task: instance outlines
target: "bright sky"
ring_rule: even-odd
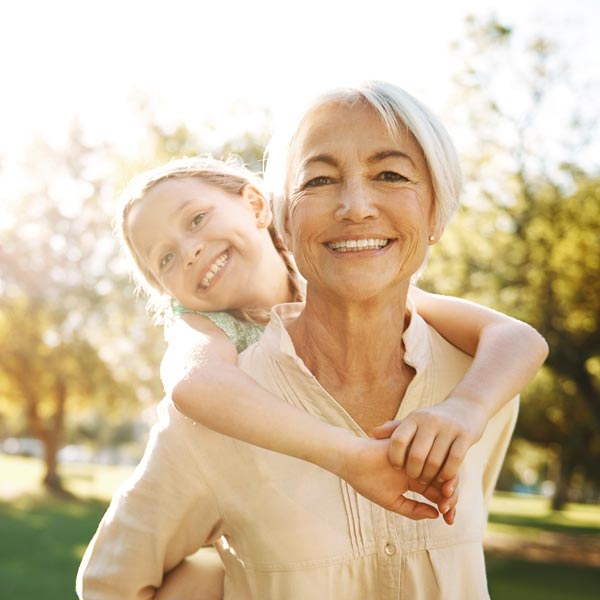
[[[424,100],[435,109],[443,105],[450,76],[456,68],[448,44],[460,36],[466,14],[488,15],[493,13],[523,33],[544,33],[560,41],[567,50],[567,57],[585,78],[600,75],[600,3],[596,0],[412,0],[293,0],[105,0],[98,2],[79,0],[23,0],[0,3],[0,157],[6,163],[16,157],[35,131],[52,140],[60,140],[74,114],[95,139],[108,139],[126,148],[135,137],[135,97],[148,97],[157,116],[165,122],[184,120],[191,126],[213,120],[220,130],[242,126],[225,118],[225,110],[238,103],[265,106],[277,111],[297,99],[349,79],[380,78],[396,82]]]

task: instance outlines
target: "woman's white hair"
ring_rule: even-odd
[[[288,179],[290,171],[292,151],[296,136],[302,124],[312,111],[328,103],[338,103],[351,106],[365,102],[375,109],[380,116],[392,139],[397,139],[407,128],[421,147],[429,169],[434,191],[434,230],[440,234],[458,209],[461,190],[461,171],[457,153],[449,135],[439,119],[424,104],[402,89],[390,83],[379,81],[369,81],[356,87],[337,88],[318,97],[285,129],[272,137],[265,155],[265,182],[272,195],[275,224],[280,234],[284,234],[288,208]]]

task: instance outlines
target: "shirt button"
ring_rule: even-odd
[[[384,549],[384,550],[387,555],[390,556],[394,555],[396,552],[396,547],[392,544],[387,543]]]

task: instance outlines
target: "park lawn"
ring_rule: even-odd
[[[43,468],[39,460],[0,455],[0,580],[2,584],[2,597],[24,600],[67,600],[75,598],[74,587],[75,574],[85,548],[93,534],[113,492],[133,469],[129,467],[72,464],[61,467],[66,489],[74,495],[70,498],[49,497],[38,487]],[[489,586],[493,600],[550,600],[567,598],[579,600],[596,599],[600,588],[600,569],[575,565],[532,562],[510,557],[487,555]],[[600,535],[600,507],[572,504],[559,514],[550,512],[547,499],[535,497],[497,493],[493,499],[490,516],[490,528],[518,535],[529,535],[546,529],[577,536]]]
[[[60,468],[67,490],[73,497],[56,497],[46,494],[39,484],[43,474],[43,463],[35,459],[0,455],[0,580],[3,584],[1,597],[19,600],[68,600],[76,598],[74,588],[76,571],[87,544],[93,535],[113,492],[132,471],[132,467],[67,464]]]

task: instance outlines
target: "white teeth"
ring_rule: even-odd
[[[351,240],[332,242],[325,244],[331,249],[337,252],[357,252],[363,250],[379,249],[388,245],[389,241],[388,239],[362,239],[358,240]]]
[[[228,252],[225,252],[217,258],[213,264],[210,267],[204,276],[201,281],[200,286],[205,289],[209,286],[212,280],[216,274],[227,262],[229,258]]]

